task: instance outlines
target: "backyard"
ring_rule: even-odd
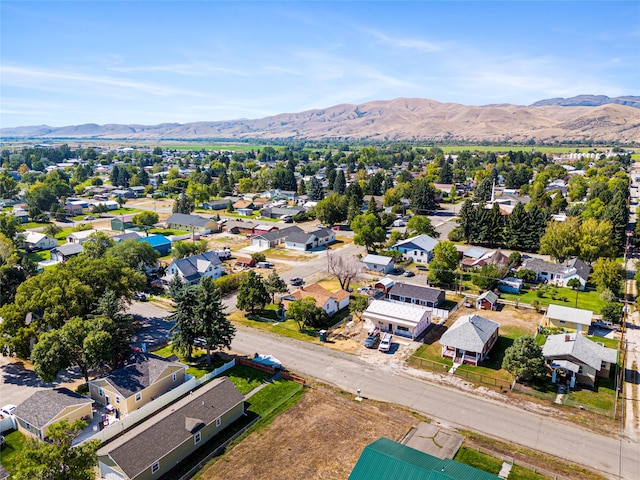
[[[560,287],[551,287],[547,289],[540,289],[540,285],[536,291],[527,284],[519,294],[507,293],[501,293],[501,299],[517,302],[522,304],[546,306],[553,304],[576,308],[576,299],[577,297],[577,308],[594,311],[593,312],[599,315],[601,308],[607,303],[600,298],[600,294],[594,288],[589,288],[585,291],[579,291],[576,296],[576,291],[570,288]]]

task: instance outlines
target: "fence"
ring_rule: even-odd
[[[198,379],[191,377],[186,382],[171,390],[161,395],[154,400],[127,415],[122,417],[117,421],[94,435],[80,442],[81,444],[89,440],[97,439],[103,443],[120,434],[126,430],[162,409],[169,404],[177,400],[199,386],[224,372],[235,365],[235,360],[231,360],[222,366]]]
[[[499,452],[482,447],[473,443],[464,444],[464,448],[471,450],[474,450],[493,457],[505,462],[525,468],[550,479],[559,480],[571,480],[570,478],[554,473],[548,471],[516,458],[501,454]]]
[[[454,374],[468,379],[477,382],[490,386],[499,388],[502,390],[510,390],[511,384],[507,381],[476,372],[465,370],[456,369]],[[452,367],[449,365],[426,359],[415,356],[411,356],[408,361],[415,365],[442,373],[448,372]]]
[[[214,450],[196,465],[189,470],[186,474],[179,478],[179,480],[188,480],[191,478],[203,468],[208,461],[215,457],[219,455],[236,439],[243,434],[257,422],[262,417],[258,417],[254,419],[247,425]]]
[[[266,365],[260,364],[249,359],[244,357],[236,357],[236,363],[242,365],[250,367],[270,374],[275,375],[277,371],[274,367]],[[280,370],[279,375],[281,379],[294,381],[303,385],[306,385],[306,380],[301,377],[284,370]]]

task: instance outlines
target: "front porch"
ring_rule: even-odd
[[[480,354],[476,352],[468,352],[459,349],[446,346],[442,346],[442,357],[446,358],[450,358],[456,364],[467,364],[477,366],[480,362],[482,360]]]

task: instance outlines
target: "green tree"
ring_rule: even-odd
[[[474,192],[474,198],[476,202],[488,202],[492,199],[493,183],[493,178],[489,177],[484,178],[476,188]]]
[[[454,270],[458,267],[458,263],[459,255],[455,245],[453,242],[447,241],[439,241],[434,248],[434,255],[433,260],[443,262],[446,267],[450,270]]]
[[[192,199],[188,195],[181,193],[176,200],[173,207],[173,213],[177,213],[190,214],[194,208],[194,204]]]
[[[29,208],[36,207],[43,211],[49,211],[53,204],[57,203],[57,196],[53,187],[46,183],[42,182],[38,182],[31,186],[27,192],[26,197],[27,204]]]
[[[107,255],[120,259],[126,263],[129,267],[138,271],[142,270],[151,269],[157,266],[160,253],[155,250],[149,243],[139,241],[135,239],[128,239],[117,243],[107,251]]]
[[[307,189],[309,196],[310,200],[315,201],[321,201],[324,197],[324,190],[319,180],[314,176],[310,180]]]
[[[500,276],[500,272],[496,266],[492,264],[485,264],[479,269],[474,272],[472,276],[472,283],[478,287],[483,290],[488,290],[494,288],[498,281]]]
[[[576,217],[569,217],[563,222],[550,221],[544,234],[540,240],[540,254],[547,254],[559,262],[563,262],[570,257],[577,255],[579,253],[580,237],[580,220]]]
[[[275,304],[275,293],[287,293],[288,289],[286,282],[279,276],[275,270],[270,273],[268,277],[265,279],[264,284],[267,291],[271,297],[271,302]]]
[[[143,211],[133,216],[132,219],[133,223],[139,228],[148,232],[149,229],[154,226],[158,222],[159,218],[157,213],[149,211]]]
[[[32,351],[31,356],[36,374],[45,382],[53,382],[60,371],[73,366],[77,366],[81,372],[86,383],[88,381],[89,371],[94,368],[111,360],[111,338],[110,333],[100,328],[93,320],[85,320],[78,318],[73,318],[62,326],[62,328],[41,334]]]
[[[362,319],[362,312],[368,308],[369,302],[369,297],[362,295],[355,295],[353,300],[349,304],[349,310],[352,314],[357,316],[358,318]]]
[[[606,321],[611,322],[615,324],[620,324],[624,315],[623,310],[623,304],[619,302],[608,302],[605,306],[601,308],[602,321]]]
[[[179,259],[203,253],[208,250],[208,245],[206,240],[202,239],[197,241],[177,241],[172,244],[172,257],[175,259]]]
[[[419,177],[413,181],[412,185],[411,200],[411,207],[415,214],[427,215],[436,210],[437,206],[436,197],[437,193],[434,184],[423,177]]]
[[[264,253],[260,252],[255,252],[251,254],[251,258],[255,260],[257,262],[265,262],[266,260]]]
[[[188,360],[192,360],[193,347],[195,343],[195,339],[199,336],[199,302],[200,292],[197,286],[184,286],[184,287],[174,291],[174,309],[168,319],[175,323],[171,330],[172,334],[171,343],[171,350],[177,352]]]
[[[209,277],[205,277],[201,282],[199,287],[201,291],[200,297],[197,304],[196,313],[199,324],[198,331],[200,337],[204,339],[207,352],[207,364],[211,365],[211,350],[225,348],[230,348],[233,339],[235,335],[235,328],[228,318],[225,312],[225,308],[222,304],[220,290],[216,287],[213,279]]]
[[[351,227],[354,232],[354,236],[353,240],[356,245],[361,245],[366,246],[367,252],[374,251],[386,241],[386,232],[380,223],[380,219],[372,213],[366,212],[356,216],[351,223]]]
[[[505,228],[504,240],[507,247],[513,249],[521,249],[527,240],[528,216],[522,203],[518,202],[508,217]]]
[[[90,235],[91,236],[83,243],[83,254],[92,259],[101,259],[114,244],[113,240],[102,232],[98,231]]]
[[[611,223],[606,220],[599,220],[591,218],[584,221],[580,226],[580,230],[579,255],[581,259],[591,264],[600,257],[608,257],[614,254],[613,241],[613,231]]]
[[[460,210],[457,221],[461,228],[463,237],[466,244],[467,243],[472,242],[475,238],[476,210],[471,201],[467,198],[464,202]]]
[[[344,172],[343,170],[338,170],[336,176],[336,178],[333,185],[333,192],[339,194],[344,194],[346,189],[346,181],[345,177]]]
[[[429,263],[428,282],[431,284],[439,286],[448,286],[453,285],[455,278],[455,272],[449,268],[445,262],[438,260],[433,260]]]
[[[0,198],[5,199],[9,199],[14,198],[18,194],[20,189],[18,183],[8,171],[4,170],[5,171],[0,172]]]
[[[331,225],[345,221],[347,218],[347,210],[348,206],[345,196],[334,193],[332,193],[322,200],[319,201],[314,209],[317,218],[324,224]]]
[[[406,227],[406,231],[408,236],[414,236],[424,234],[428,235],[434,238],[438,238],[441,235],[435,229],[429,218],[425,216],[418,215],[414,215],[408,220]]]
[[[253,315],[258,308],[263,309],[270,300],[270,296],[262,280],[257,276],[253,270],[250,270],[245,278],[241,282],[238,289],[237,304],[237,308],[246,311],[250,311]]]
[[[546,375],[544,358],[542,355],[542,349],[536,344],[533,336],[527,335],[516,338],[512,345],[506,349],[502,363],[502,367],[514,376],[517,381],[539,383],[544,380]]]
[[[67,420],[49,426],[47,436],[49,440],[45,442],[34,438],[27,440],[23,449],[18,451],[14,460],[15,468],[12,472],[12,478],[16,480],[93,480],[95,476],[96,452],[100,445],[100,440],[91,440],[76,446],[72,446],[72,441],[88,424],[83,420],[77,420],[70,424]]]
[[[315,305],[315,297],[304,297],[302,299],[290,302],[288,306],[287,313],[289,317],[294,319],[297,323],[301,332],[305,328],[321,328],[326,326],[328,317],[325,311],[321,308]]]
[[[599,258],[593,266],[593,269],[591,277],[597,287],[597,290],[601,292],[606,288],[608,288],[616,294],[620,294],[623,284],[623,267],[613,259],[603,258]]]

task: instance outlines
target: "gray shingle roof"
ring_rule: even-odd
[[[272,241],[287,237],[289,235],[295,233],[300,233],[304,231],[298,226],[291,226],[289,227],[271,231],[263,234],[258,235],[252,238],[262,238],[271,242]]]
[[[82,253],[84,249],[82,244],[76,243],[69,243],[56,247],[51,252],[56,252],[66,257],[67,256],[74,255]]]
[[[179,213],[175,213],[165,221],[167,224],[171,224],[184,225],[202,228],[212,221],[212,220],[201,217],[196,215],[192,215]]]
[[[412,248],[416,247],[419,249],[429,252],[431,252],[439,241],[425,234],[421,234],[399,242],[392,246],[395,248],[399,247]]]
[[[210,251],[195,255],[174,261],[175,267],[181,272],[185,279],[192,278],[197,278],[202,275],[210,264],[214,266],[221,265],[221,261],[214,251]]]
[[[494,292],[490,290],[489,290],[481,294],[478,298],[478,300],[485,300],[492,304],[495,304],[498,299],[498,295]]]
[[[422,300],[433,303],[437,303],[443,290],[405,283],[396,283],[389,291],[389,295],[395,295]]]
[[[364,257],[362,261],[365,263],[369,263],[377,265],[388,265],[393,262],[393,258],[385,256],[372,254],[369,254]]]
[[[209,425],[226,412],[242,402],[244,398],[227,378],[223,377],[212,381],[174,404],[98,450],[98,456],[109,455],[131,479],[148,468],[168,453],[186,441],[190,440],[195,432],[203,426]]]
[[[447,346],[465,350],[471,352],[481,352],[484,346],[494,333],[498,330],[499,326],[497,322],[487,319],[476,314],[460,317],[442,336],[440,340],[441,344]]]
[[[118,391],[124,398],[128,398],[154,383],[163,372],[169,367],[176,366],[184,368],[187,367],[176,362],[172,362],[162,357],[148,353],[136,351],[132,351],[120,364],[117,369],[114,370],[107,376],[103,378]]]
[[[560,334],[548,336],[542,351],[544,357],[550,359],[558,357],[570,357],[599,371],[601,367],[601,361],[605,361],[611,363],[615,363],[617,359],[617,354],[616,350],[602,346],[578,333],[572,333],[570,334]]]
[[[286,242],[291,243],[307,244],[312,241],[314,235],[312,234],[301,232],[295,232],[286,237]]]
[[[77,394],[66,388],[56,388],[37,391],[30,397],[19,405],[18,405],[14,413],[17,417],[34,426],[41,428],[46,425],[65,409],[71,406],[89,404],[93,403],[93,400]]]

